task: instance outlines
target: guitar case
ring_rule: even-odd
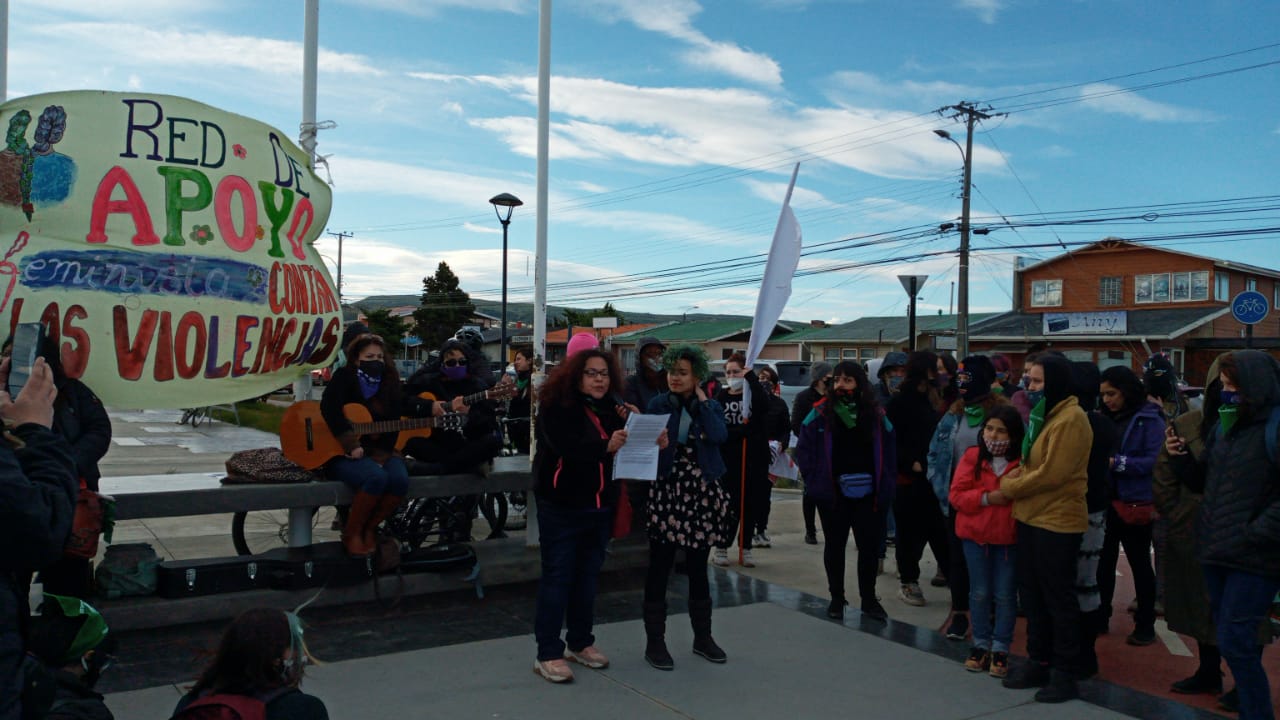
[[[444,542],[422,547],[410,553],[401,554],[399,570],[404,573],[419,572],[440,572],[458,569],[472,569],[478,561],[474,548],[470,544],[453,542]]]
[[[171,599],[202,596],[269,588],[269,577],[278,570],[270,560],[265,560],[259,556],[234,556],[226,557],[186,560],[164,561],[157,566],[157,595]]]
[[[334,587],[349,586],[371,581],[374,576],[372,558],[355,559],[348,556],[341,542],[335,541],[294,548],[284,547],[276,548],[256,556],[266,562],[271,569],[268,580],[270,588],[282,590],[299,590],[325,586]]]

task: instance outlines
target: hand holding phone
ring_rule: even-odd
[[[53,417],[53,403],[57,393],[51,369],[43,357],[37,357],[32,367],[27,381],[17,400],[11,399],[7,391],[0,391],[0,416],[16,425],[34,423],[51,429]],[[5,380],[7,385],[11,367],[11,358],[6,358],[0,364],[0,374]]]

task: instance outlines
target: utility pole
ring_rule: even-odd
[[[960,358],[967,357],[969,350],[969,277],[970,220],[973,132],[976,121],[980,119],[990,119],[992,115],[977,109],[973,103],[962,102],[942,109],[955,111],[953,117],[965,116],[966,128],[966,144],[962,150],[963,168],[962,193],[962,212],[960,226],[961,237],[959,255],[957,312],[958,312],[956,333],[957,353]],[[955,142],[947,131],[939,130],[934,132],[942,137]]]
[[[353,237],[351,232],[335,232],[329,231],[328,234],[337,238],[338,244],[336,289],[338,298],[340,321],[343,321],[342,302],[342,270],[343,242],[345,238]]]

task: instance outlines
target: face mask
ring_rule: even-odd
[[[371,378],[381,378],[386,365],[380,361],[374,361],[361,361],[359,364],[359,370]]]
[[[655,373],[661,372],[663,368],[662,362],[656,358],[652,358],[645,360],[646,367],[651,371]]]
[[[1030,379],[1025,375],[1020,379],[1019,386],[1025,390],[1029,387]]]
[[[443,366],[442,371],[445,377],[452,380],[459,380],[465,378],[469,369],[465,366],[455,366],[451,367],[447,366]]]
[[[1221,390],[1220,393],[1220,400],[1223,405],[1236,405],[1239,401],[1238,393],[1234,391]]]
[[[1026,392],[1028,401],[1032,407],[1038,404],[1044,397],[1044,390],[1039,390],[1033,391],[1029,390]]]
[[[891,392],[897,391],[904,379],[902,376],[890,376],[887,380],[887,386]]]
[[[996,372],[996,380],[1001,383],[1005,382],[1008,378],[1009,372]]]
[[[849,389],[835,389],[834,394],[836,397],[846,402],[852,402],[854,399],[854,391]]]
[[[741,377],[729,377],[726,382],[729,389],[733,392],[737,392],[741,391],[745,381],[745,379]]]
[[[761,386],[767,394],[774,394],[774,383],[767,381],[761,381]]]
[[[984,436],[984,444],[993,457],[1002,458],[1006,456],[1010,445],[1010,440],[998,440],[996,441],[986,440]]]

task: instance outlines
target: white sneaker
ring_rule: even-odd
[[[720,567],[725,567],[729,566],[729,561],[727,553],[727,549],[719,548],[715,548],[713,555],[713,564]]]
[[[771,548],[771,539],[766,532],[760,532],[753,538],[753,546],[763,548]]]
[[[752,554],[750,549],[744,549],[742,552],[741,566],[749,568],[756,567],[756,566],[753,560]]]

